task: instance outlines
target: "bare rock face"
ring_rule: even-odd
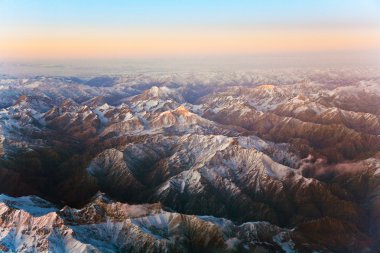
[[[25,251],[42,252],[112,252],[117,251],[140,252],[159,252],[163,251],[170,252],[210,252],[233,252],[240,248],[245,252],[262,248],[267,253],[271,249],[278,249],[282,247],[274,242],[273,236],[284,230],[266,223],[246,224],[238,226],[227,220],[210,217],[201,217],[184,215],[163,211],[159,204],[141,205],[131,205],[113,202],[101,195],[83,208],[79,210],[66,207],[61,210],[56,209],[52,204],[36,197],[12,198],[1,194],[0,211],[0,225],[1,251],[6,252],[21,252]],[[256,242],[260,237],[267,241],[267,246]]]
[[[309,147],[309,150],[305,149],[306,152],[315,152],[321,156],[326,158],[331,162],[335,162],[348,159],[352,159],[356,157],[365,156],[369,153],[378,151],[380,143],[379,135],[375,135],[377,132],[378,120],[377,116],[366,113],[347,112],[342,116],[343,113],[337,109],[333,109],[337,112],[329,115],[325,115],[315,116],[313,109],[301,109],[303,113],[286,112],[283,107],[290,105],[279,104],[271,111],[259,111],[251,105],[240,98],[236,98],[229,96],[216,94],[202,98],[201,102],[204,106],[203,116],[207,118],[223,124],[235,125],[253,131],[263,138],[278,142],[288,142],[297,146],[302,145]],[[297,104],[293,107],[300,109]],[[308,108],[310,104],[302,106]]]
[[[128,167],[123,158],[123,153],[117,150],[113,149],[109,149],[98,155],[96,159],[92,161],[92,163],[88,169],[89,173],[98,179],[99,184],[103,186],[105,190],[106,189],[114,194],[117,194],[117,192],[124,192],[128,191],[131,195],[140,192],[144,187],[134,176],[132,172]]]
[[[362,234],[353,226],[334,219],[324,219],[307,223],[292,230],[283,229],[265,222],[252,222],[236,225],[229,220],[207,216],[196,216],[164,211],[160,204],[131,205],[118,202],[114,202],[104,195],[98,194],[90,203],[80,209],[74,209],[67,206],[60,210],[52,204],[35,196],[16,198],[0,195],[0,247],[3,252],[21,252],[25,251],[40,252],[113,252],[117,251],[130,252],[235,252],[265,252],[311,250],[312,248],[325,251],[330,248],[342,253],[352,245],[360,249],[369,245],[369,238]],[[332,226],[334,231],[341,234],[341,238],[338,242],[333,240],[321,231]],[[346,240],[352,237],[359,241],[351,241],[348,245]]]

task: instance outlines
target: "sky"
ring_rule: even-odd
[[[42,0],[0,0],[0,60],[37,59],[115,59],[161,57],[173,57],[249,55],[290,55],[328,53],[352,53],[375,54],[380,52],[380,0],[210,0]]]

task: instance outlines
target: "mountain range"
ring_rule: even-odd
[[[153,73],[131,75],[83,77],[47,76],[0,76],[0,194],[0,251],[7,252],[343,252],[380,252],[380,70],[372,67],[363,68],[258,70],[249,72]]]

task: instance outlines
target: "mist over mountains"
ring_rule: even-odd
[[[248,71],[153,71],[122,73],[115,75],[1,75],[0,80],[0,193],[0,251],[9,252],[303,252],[378,252],[380,232],[380,171],[380,70],[376,67],[309,68],[260,69]]]

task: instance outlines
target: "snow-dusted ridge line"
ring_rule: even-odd
[[[260,231],[255,231],[260,227],[269,227],[273,232],[272,237],[284,230],[265,222],[248,223],[237,226],[228,220],[211,217],[200,217],[163,211],[158,205],[130,205],[112,201],[103,195],[99,195],[90,203],[82,209],[74,209],[66,207],[59,211],[54,208],[52,204],[34,196],[29,196],[14,198],[1,194],[0,203],[0,251],[5,252],[21,252],[25,251],[38,252],[110,252],[128,250],[130,252],[155,251],[167,250],[171,252],[176,252],[175,247],[184,250],[189,246],[181,240],[187,241],[200,249],[204,247],[225,252],[232,252],[238,248],[244,247],[247,251],[260,246],[256,245]],[[270,238],[268,244],[273,242],[273,247],[281,247]],[[247,237],[240,233],[250,231],[251,236]],[[46,212],[46,205],[51,205],[51,212]],[[196,233],[188,237],[189,230]]]

